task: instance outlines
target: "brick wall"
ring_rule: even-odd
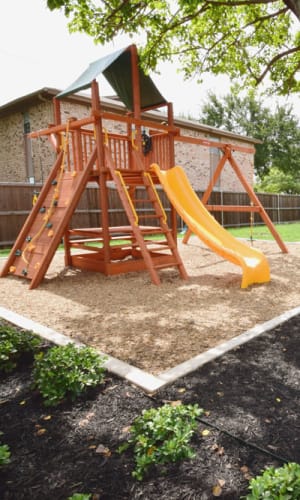
[[[24,154],[23,125],[23,118],[20,112],[4,118],[0,120],[0,182],[26,181]]]
[[[53,123],[53,111],[51,102],[43,102],[33,106],[26,107],[20,112],[16,112],[0,119],[0,182],[28,182],[31,172],[26,171],[26,148],[32,159],[32,167],[35,180],[37,182],[44,180],[53,164],[55,156],[53,151],[47,139],[42,138],[34,141],[27,141],[27,147],[25,144],[24,123],[26,119],[31,131],[47,127],[49,123]]]
[[[32,156],[26,171],[26,154],[24,130],[24,120],[30,124],[30,130],[33,131],[48,127],[54,120],[53,114],[52,99],[40,99],[34,104],[21,106],[21,110],[0,118],[0,182],[28,182],[31,177],[36,182],[43,182],[47,176],[55,160],[55,153],[47,138],[34,139],[27,142],[27,154]],[[210,180],[212,162],[210,148],[198,145],[189,144],[175,141],[175,155],[176,163],[184,167],[194,189],[204,191]],[[249,147],[249,142],[223,136],[221,131],[213,131],[209,132],[201,131],[199,124],[181,128],[182,135],[205,138],[218,141],[234,143]],[[90,109],[89,102],[63,101],[62,106],[62,123],[71,117],[82,118],[90,115]],[[232,169],[227,164],[222,173],[219,189],[226,191],[238,192],[244,191]],[[248,182],[252,185],[254,172],[253,161],[253,155],[236,152],[235,157]],[[126,130],[125,124],[104,120],[103,125],[109,131],[123,134]]]
[[[175,142],[175,153],[176,163],[184,167],[191,183],[194,189],[202,191],[206,189],[211,178],[211,148],[203,146],[179,142]],[[231,167],[227,162],[222,171],[219,187],[217,189],[224,191],[235,192],[245,191],[239,180]],[[253,185],[254,171],[254,158],[252,154],[238,152],[234,152],[234,157],[247,181],[251,185]],[[198,132],[181,128],[182,135],[207,139],[212,140],[216,140],[241,146],[249,147],[249,143],[226,138],[221,135],[215,135]]]

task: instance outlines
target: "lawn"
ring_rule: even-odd
[[[263,225],[257,225],[252,228],[248,227],[234,228],[226,228],[230,233],[237,238],[251,239],[251,235],[254,240],[270,240],[274,239],[267,226]],[[287,223],[285,224],[275,224],[275,228],[281,237],[284,242],[300,242],[300,223]]]

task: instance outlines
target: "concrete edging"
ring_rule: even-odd
[[[216,359],[231,350],[276,327],[300,313],[300,306],[288,311],[264,323],[260,324],[245,332],[214,348],[208,350],[178,365],[155,376],[128,364],[118,359],[101,352],[99,352],[107,358],[105,365],[107,370],[136,385],[148,393],[152,393],[199,368],[205,364]],[[0,306],[0,317],[19,327],[32,331],[42,337],[58,345],[65,345],[69,342],[79,346],[85,345],[69,337]]]

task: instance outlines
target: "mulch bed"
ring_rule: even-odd
[[[300,462],[300,381],[300,356],[299,349],[300,315],[214,361],[151,396],[121,379],[107,373],[105,384],[73,403],[65,402],[55,408],[45,408],[38,393],[32,391],[31,363],[25,362],[12,374],[0,378],[0,429],[3,433],[2,442],[9,445],[11,452],[11,464],[0,469],[0,498],[6,500],[65,500],[76,492],[93,494],[93,499],[157,499],[161,500],[214,499],[214,492],[219,494],[218,498],[234,500],[247,493],[248,480],[269,466],[281,466],[286,461]],[[150,470],[142,482],[137,481],[130,476],[135,464],[132,454],[128,451],[120,455],[116,449],[126,438],[129,424],[145,409],[178,400],[184,403],[198,403],[206,412],[199,422],[199,429],[192,442],[197,455],[194,459]]]

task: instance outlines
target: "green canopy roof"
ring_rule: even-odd
[[[128,110],[133,110],[133,92],[131,60],[131,53],[128,46],[91,63],[85,71],[66,89],[57,95],[58,99],[80,91],[89,87],[95,78],[102,73],[110,84],[120,99],[124,104]],[[139,74],[140,88],[141,109],[144,109],[166,104],[168,103],[160,93],[150,77],[146,75],[140,67],[138,67]]]

